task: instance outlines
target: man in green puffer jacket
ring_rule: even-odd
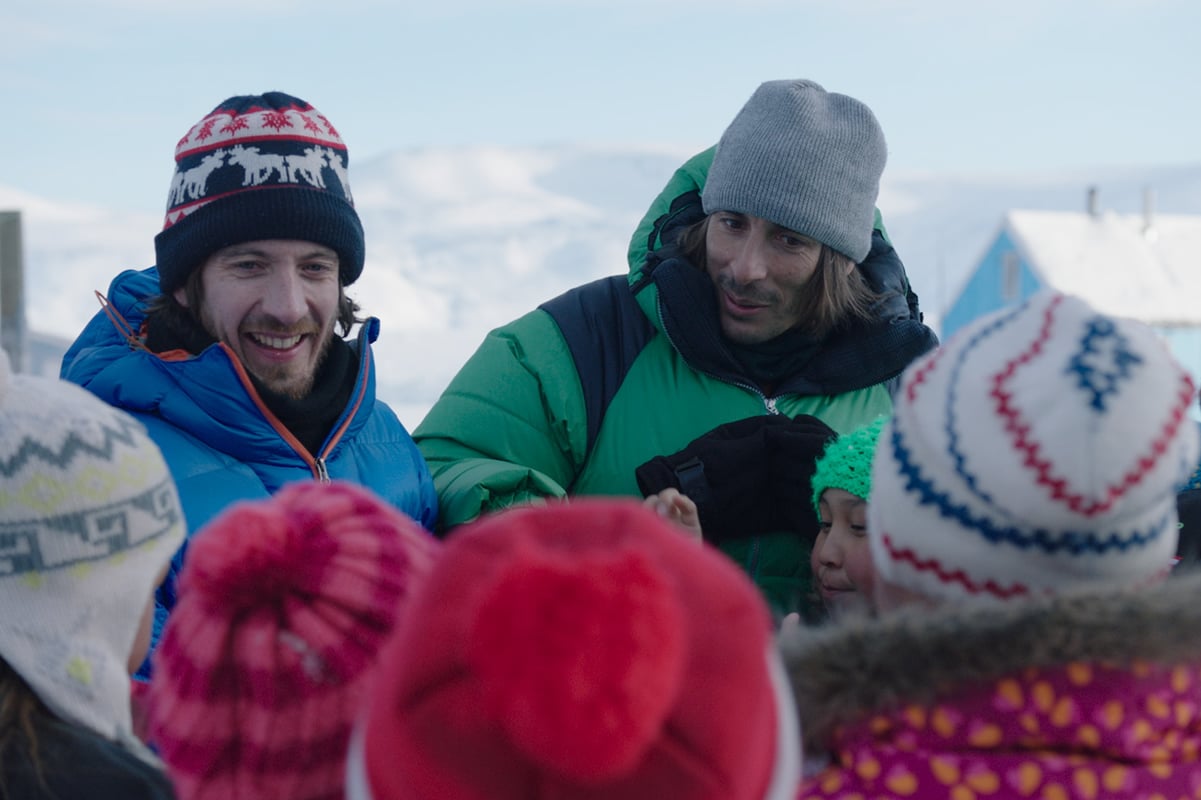
[[[488,335],[413,434],[435,477],[442,531],[510,505],[583,495],[643,495],[635,472],[650,460],[679,453],[717,427],[756,417],[809,415],[841,433],[891,410],[891,387],[905,366],[938,343],[924,323],[902,266],[884,233],[874,206],[887,153],[882,132],[871,111],[860,102],[803,80],[783,80],[762,84],[713,148],[693,157],[674,174],[632,237],[629,276],[614,276],[576,288]],[[798,608],[808,584],[810,539],[803,531],[758,529],[748,522],[746,531],[726,531],[716,544],[745,567],[779,613]],[[742,504],[781,503],[781,494],[752,491]],[[798,484],[794,501],[805,504],[810,488]],[[700,498],[700,522],[706,523],[706,498]]]

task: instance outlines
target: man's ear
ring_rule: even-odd
[[[173,292],[173,296],[179,305],[185,308],[188,308],[187,295],[186,291],[184,287],[180,287]]]

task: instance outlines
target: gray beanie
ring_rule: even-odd
[[[828,92],[810,80],[779,80],[762,83],[721,136],[701,195],[705,214],[730,211],[759,217],[812,238],[860,263],[869,253],[879,181],[888,155],[883,132],[869,107],[849,96]]]

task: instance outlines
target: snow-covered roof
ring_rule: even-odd
[[[1201,325],[1201,215],[1153,215],[1149,229],[1143,214],[1089,213],[1015,210],[1007,213],[1004,225],[1026,262],[1044,284],[1082,297],[1100,311],[1159,325]]]

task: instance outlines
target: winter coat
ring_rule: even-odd
[[[891,410],[889,384],[910,361],[937,344],[933,333],[923,325],[900,261],[880,231],[861,270],[880,295],[877,321],[833,335],[821,352],[769,397],[748,378],[723,344],[715,295],[707,275],[665,245],[679,229],[704,217],[698,195],[713,154],[710,149],[681,166],[648,212],[631,241],[629,273],[580,286],[489,334],[413,433],[435,477],[444,529],[516,503],[575,495],[640,495],[634,470],[654,457],[676,453],[698,437],[724,423],[763,414],[814,415],[838,432],[851,429]],[[778,610],[794,608],[809,574],[808,543],[789,531],[726,541],[720,546],[746,568]]]
[[[379,323],[374,318],[365,322],[351,346],[360,364],[349,404],[314,458],[264,405],[239,362],[225,344],[214,344],[189,359],[168,358],[131,345],[122,330],[139,332],[145,319],[145,302],[159,292],[157,273],[153,268],[141,272],[126,271],[116,277],[109,288],[106,309],[93,318],[65,355],[61,375],[138,418],[161,449],[178,488],[191,536],[232,502],[265,498],[289,481],[340,479],[363,485],[432,531],[436,521],[437,500],[429,470],[410,436],[393,411],[375,396],[375,370],[370,345],[378,335]],[[157,594],[154,642],[175,600],[175,581],[186,553],[186,543],[175,556],[166,580]]]
[[[1141,591],[1069,593],[1055,598],[908,610],[874,621],[850,621],[819,630],[802,628],[781,644],[797,700],[807,760],[824,752],[833,755],[829,766],[806,779],[799,796],[803,800],[850,798],[1008,799],[1015,798],[1110,798],[1195,797],[1201,782],[1201,680],[1201,573],[1181,574],[1159,586]]]
[[[176,796],[170,781],[161,767],[153,766],[141,757],[87,729],[66,723],[44,711],[33,715],[31,720],[36,738],[36,765],[30,754],[30,744],[23,733],[13,730],[14,742],[3,751],[3,760],[0,764],[0,800],[170,800]]]

